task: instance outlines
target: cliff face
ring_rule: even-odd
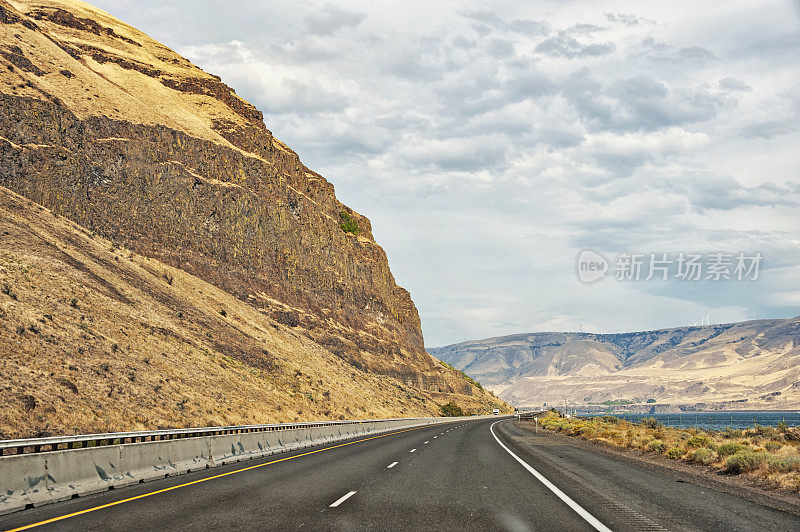
[[[270,134],[259,111],[219,80],[142,33],[82,1],[0,1],[0,184],[134,251],[189,272],[250,303],[275,320],[296,329],[351,364],[425,388],[469,393],[469,385],[439,367],[424,351],[418,313],[407,291],[396,285],[383,250],[373,240],[369,220],[337,201],[332,184],[302,164],[296,154]],[[357,228],[356,233],[343,230],[351,220]]]

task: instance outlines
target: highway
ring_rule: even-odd
[[[206,530],[223,528],[237,530],[352,530],[369,529],[398,530],[440,529],[524,530],[799,530],[800,517],[775,510],[664,473],[574,446],[548,436],[533,434],[516,427],[508,418],[459,422],[400,431],[196,472],[36,508],[0,517],[0,530],[36,525],[36,530]]]

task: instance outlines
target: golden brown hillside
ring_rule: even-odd
[[[475,388],[472,395],[450,394],[408,386],[395,378],[360,371],[290,327],[272,320],[266,313],[187,273],[129,251],[0,186],[0,403],[0,438],[52,434],[323,419],[439,415],[439,405],[452,400],[474,412],[487,412],[502,402]]]

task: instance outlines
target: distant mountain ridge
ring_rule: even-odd
[[[459,343],[429,350],[436,357],[463,371],[506,399],[519,404],[538,404],[566,399],[579,403],[592,403],[613,400],[651,399],[669,402],[717,402],[744,401],[749,405],[776,406],[800,403],[800,318],[756,320],[738,323],[686,327],[616,334],[572,333],[544,332],[512,335]]]

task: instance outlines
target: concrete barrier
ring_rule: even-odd
[[[123,474],[120,458],[121,446],[113,446],[93,447],[80,449],[56,451],[45,454],[47,476],[46,480],[47,488],[52,502],[68,499],[74,496],[85,495],[101,492],[113,487],[122,486],[132,483],[132,479]]]
[[[419,418],[395,420],[376,420],[367,422],[312,426],[289,429],[239,433],[103,446],[6,456],[0,456],[0,515],[35,506],[99,492],[109,489],[197,470],[360,437],[432,424],[458,420],[458,418]]]
[[[17,455],[3,457],[0,470],[0,515],[24,509],[28,506],[39,506],[51,501],[46,485],[46,455]]]

